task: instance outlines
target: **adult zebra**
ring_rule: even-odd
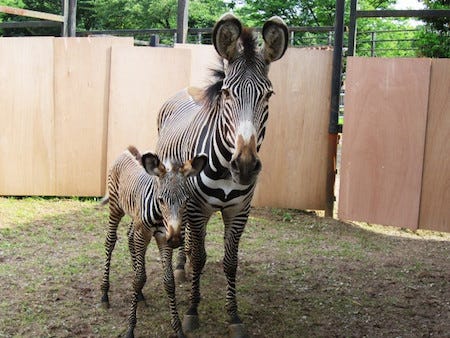
[[[268,102],[273,92],[272,85],[268,77],[269,64],[283,56],[286,50],[288,41],[288,28],[280,17],[273,17],[264,24],[262,31],[264,42],[263,47],[258,46],[256,32],[243,26],[233,14],[225,14],[216,24],[213,30],[213,43],[217,52],[224,60],[224,69],[216,72],[217,81],[204,90],[188,88],[180,92],[164,104],[159,113],[158,120],[159,139],[156,152],[163,158],[173,158],[182,162],[198,154],[208,154],[208,162],[201,174],[190,180],[193,197],[188,203],[185,218],[186,232],[186,251],[189,256],[193,270],[190,306],[184,318],[183,328],[186,333],[199,327],[197,307],[200,301],[200,276],[206,260],[205,244],[206,224],[214,211],[221,210],[224,225],[224,244],[225,250],[223,266],[227,281],[226,307],[230,320],[229,330],[231,336],[245,336],[245,329],[238,315],[238,308],[236,298],[236,274],[238,262],[238,245],[249,215],[251,202],[257,177],[261,169],[261,162],[258,156],[258,152],[263,140],[268,116]]]

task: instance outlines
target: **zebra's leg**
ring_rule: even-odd
[[[175,280],[179,283],[184,283],[187,281],[185,268],[186,260],[186,255],[184,247],[185,243],[184,239],[183,242],[178,251],[175,269],[174,276],[175,274]]]
[[[133,293],[129,317],[129,323],[128,330],[126,336],[128,338],[134,337],[134,330],[137,322],[137,318],[136,314],[137,310],[138,298],[139,294],[141,293],[146,281],[145,258],[146,251],[151,237],[146,234],[142,224],[135,224],[134,230],[134,234],[133,241],[134,239],[135,261],[136,265],[135,274],[133,282]]]
[[[182,329],[182,325],[178,313],[177,308],[175,288],[175,280],[172,265],[172,261],[173,249],[168,246],[164,233],[158,232],[155,236],[158,246],[162,262],[164,273],[163,281],[165,290],[169,300],[169,308],[171,316],[171,326],[174,331],[179,338],[185,337]]]
[[[238,314],[238,307],[236,297],[236,275],[238,264],[238,254],[239,242],[247,221],[249,212],[249,208],[245,208],[247,209],[236,215],[234,212],[227,212],[225,209],[222,213],[225,226],[224,239],[224,252],[223,267],[227,282],[226,304],[226,308],[229,318],[229,336],[234,338],[241,337],[248,337],[245,327]]]
[[[129,249],[132,261],[132,265],[134,273],[136,270],[136,254],[134,246],[134,225],[132,221],[129,225],[129,227],[127,232]],[[141,301],[145,302],[145,298],[142,292],[143,291],[141,291],[138,296],[138,302],[142,302]]]
[[[102,307],[106,308],[110,308],[109,298],[108,294],[110,286],[109,278],[110,272],[110,266],[112,254],[117,240],[117,231],[118,225],[121,219],[124,215],[123,211],[115,200],[110,198],[109,205],[110,203],[110,212],[108,228],[107,235],[105,241],[105,252],[106,256],[105,260],[104,271],[101,287],[102,294],[101,301]]]
[[[205,241],[206,229],[206,224],[210,215],[206,217],[201,214],[201,211],[193,211],[190,215],[187,227],[188,232],[189,230],[189,239],[187,244],[188,248],[187,253],[192,266],[192,285],[189,299],[190,301],[190,306],[183,319],[183,328],[184,332],[189,332],[196,329],[200,326],[198,315],[198,306],[201,299],[200,288],[200,280],[202,271],[206,261]]]

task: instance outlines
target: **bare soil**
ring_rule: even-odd
[[[450,337],[450,234],[433,232],[412,232],[408,230],[364,224],[352,224],[293,210],[254,209],[241,241],[237,289],[241,316],[251,337]],[[108,213],[93,200],[55,199],[0,199],[0,337],[119,337],[126,331],[131,291],[132,271],[126,243],[126,225],[120,226],[120,238],[113,256],[110,300],[112,308],[105,310],[99,306],[101,277],[103,269],[103,245]],[[223,253],[223,228],[218,214],[209,222],[207,238],[208,259],[202,278],[202,301],[200,308],[201,328],[189,337],[227,337],[227,319],[224,308],[226,283],[221,264]],[[147,268],[148,280],[144,290],[148,306],[139,306],[136,337],[166,337],[171,335],[169,313],[162,283],[161,264],[153,241],[147,254]],[[177,286],[180,314],[188,308],[188,283]]]

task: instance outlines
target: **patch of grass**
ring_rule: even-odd
[[[383,233],[378,226],[349,224],[299,211],[278,209],[254,209],[240,243],[237,289],[240,313],[252,337],[376,336],[445,336],[450,330],[450,322],[442,315],[450,312],[449,298],[450,263],[448,249],[450,238],[447,234],[411,233],[392,229]],[[118,230],[119,239],[114,252],[111,267],[111,307],[108,311],[99,307],[100,291],[104,260],[104,242],[108,219],[108,209],[99,207],[96,199],[24,198],[0,198],[0,320],[0,337],[44,336],[67,337],[107,337],[123,335],[126,331],[133,276],[126,235],[129,218],[124,218]],[[201,326],[194,337],[225,337],[227,333],[227,317],[225,309],[226,281],[222,268],[224,227],[219,213],[215,214],[208,223],[206,241],[208,258],[201,280],[202,301],[199,307]],[[151,241],[146,257],[148,278],[144,291],[149,307],[139,307],[136,336],[162,337],[171,334],[169,313],[162,280],[161,263],[155,241]],[[176,288],[180,315],[187,309],[190,285],[186,283]]]

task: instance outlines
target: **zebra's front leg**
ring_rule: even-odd
[[[116,207],[113,207],[114,204],[110,201],[110,214],[109,219],[108,230],[105,241],[105,261],[103,277],[101,287],[102,296],[101,299],[101,304],[103,308],[109,308],[110,306],[108,292],[109,292],[110,284],[109,280],[111,259],[114,248],[117,241],[117,229],[121,219],[123,217],[124,213]]]
[[[142,226],[138,228],[134,227],[133,245],[135,252],[135,276],[133,282],[133,293],[129,317],[129,324],[127,333],[125,338],[134,338],[134,331],[137,321],[137,306],[138,302],[139,294],[141,294],[146,281],[145,256],[149,241],[151,237],[147,237],[143,232]]]
[[[164,233],[158,232],[155,236],[158,246],[162,262],[164,274],[163,280],[164,282],[164,287],[169,300],[169,308],[171,316],[171,326],[178,338],[184,338],[185,336],[182,329],[182,325],[178,313],[176,299],[175,284],[175,280],[172,265],[172,261],[173,249],[168,246]]]
[[[183,319],[183,328],[184,332],[190,332],[198,328],[200,325],[198,314],[198,306],[201,300],[200,287],[200,280],[202,271],[206,261],[205,240],[207,219],[204,219],[203,222],[196,224],[189,224],[189,240],[187,244],[189,248],[187,252],[190,261],[192,265],[192,285],[189,299],[190,301],[190,306]]]
[[[132,262],[133,271],[136,272],[136,253],[134,245],[134,226],[133,222],[131,222],[128,229],[127,233],[128,239],[128,244]],[[145,303],[145,298],[142,292],[142,290],[138,295],[138,302],[142,302],[141,301]]]
[[[225,225],[224,244],[224,255],[223,266],[227,281],[226,308],[229,318],[229,337],[236,338],[248,337],[245,327],[238,314],[238,307],[236,297],[236,276],[238,264],[238,256],[239,242],[247,221],[248,213],[244,212],[241,216],[237,216],[230,219],[226,213],[223,213],[223,217]]]

